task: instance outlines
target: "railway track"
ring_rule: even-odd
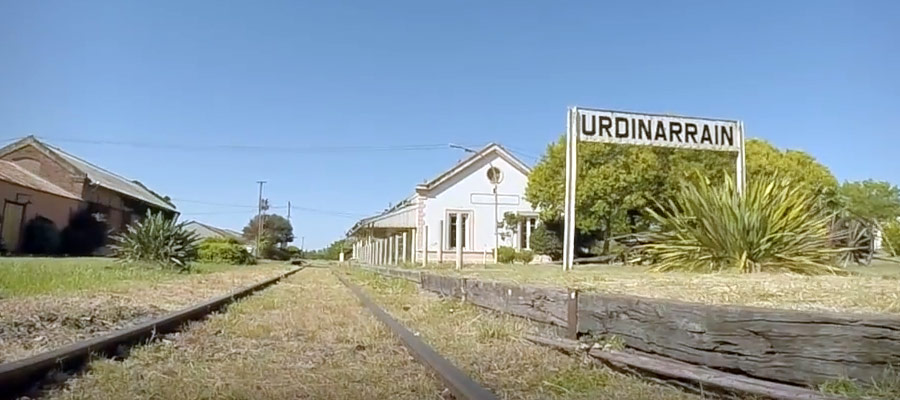
[[[93,356],[111,356],[121,353],[127,347],[156,338],[161,335],[177,331],[188,322],[201,319],[212,313],[217,311],[238,300],[244,298],[270,286],[299,271],[304,268],[296,268],[272,278],[239,289],[227,294],[138,325],[120,330],[107,335],[79,342],[17,361],[0,364],[0,399],[8,399],[15,398],[39,388],[53,372],[76,370],[82,366]]]
[[[462,371],[420,339],[376,304],[357,286],[335,273],[338,280],[352,291],[364,306],[397,337],[417,360],[431,369],[457,399],[464,400],[497,400],[496,396],[469,377]]]

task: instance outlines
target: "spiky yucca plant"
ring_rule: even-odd
[[[172,219],[168,218],[161,213],[151,213],[149,210],[144,219],[130,224],[125,231],[113,237],[113,243],[111,247],[117,256],[126,261],[145,261],[158,263],[168,266],[187,270],[189,262],[196,258],[198,237],[195,233],[184,228],[184,223],[179,223]]]
[[[685,184],[671,201],[648,212],[657,225],[645,238],[649,244],[642,246],[656,263],[655,269],[659,271],[694,271],[699,272],[736,271],[747,273],[765,271],[781,271],[808,274],[840,272],[833,264],[841,250],[834,247],[835,232],[828,230],[832,215],[819,203],[814,195],[784,179],[750,181],[743,196],[738,195],[734,181],[728,179],[721,185],[713,185],[707,180],[698,177],[694,182]]]

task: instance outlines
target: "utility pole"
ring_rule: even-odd
[[[287,206],[287,218],[290,223],[291,215],[291,201],[288,201]]]
[[[263,200],[262,196],[263,190],[263,186],[266,181],[256,181],[259,185],[258,207],[258,211],[257,220],[258,228],[256,242],[256,257],[259,258],[261,253],[260,252],[261,238],[263,230],[263,224],[264,224],[262,215],[263,207]]]

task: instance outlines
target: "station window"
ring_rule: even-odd
[[[457,219],[461,217],[462,237],[462,248],[467,250],[470,239],[469,237],[471,216],[471,212],[451,211],[447,213],[445,230],[447,247],[449,249],[456,249],[457,243]]]

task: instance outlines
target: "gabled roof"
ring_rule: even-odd
[[[138,182],[121,176],[64,151],[59,148],[45,143],[32,136],[27,137],[0,149],[0,156],[4,155],[27,145],[32,145],[44,152],[50,154],[70,167],[84,174],[91,183],[169,211],[176,211],[176,206]]]
[[[13,162],[0,160],[0,180],[5,181],[34,190],[76,200],[81,200],[80,197],[63,189],[33,173]]]
[[[423,184],[417,185],[417,191],[428,191],[451,179],[458,174],[463,172],[465,169],[491,154],[495,153],[501,158],[505,160],[525,175],[529,175],[531,171],[529,167],[510,152],[502,146],[496,143],[490,143],[477,152],[471,154],[468,158],[464,159],[452,168],[446,171],[435,178]]]
[[[501,158],[509,162],[512,166],[526,175],[530,174],[531,169],[524,163],[502,146],[496,143],[490,143],[480,150],[472,154],[435,178],[425,183],[416,186],[416,193],[406,198],[392,207],[376,215],[362,219],[353,225],[348,232],[346,236],[350,236],[360,229],[372,223],[392,216],[401,212],[405,211],[407,207],[414,205],[420,191],[428,191],[451,179],[462,172],[467,168],[488,156],[495,153]]]
[[[223,228],[216,227],[193,220],[192,220],[185,223],[185,228],[190,230],[198,234],[202,238],[217,237],[232,238],[242,242],[244,242],[243,236],[239,233],[235,231]]]

